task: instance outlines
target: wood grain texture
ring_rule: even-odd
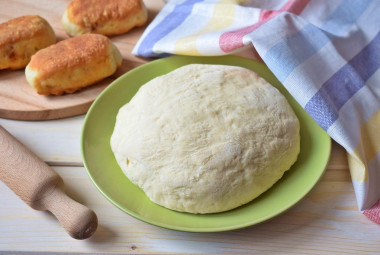
[[[10,134],[0,125],[0,180],[4,183],[18,196],[28,205],[33,209],[52,212],[57,218],[71,237],[78,239],[85,239],[91,236],[95,231],[97,227],[97,217],[93,211],[70,198],[62,191],[63,183],[61,177],[33,153]]]
[[[83,166],[80,150],[80,138],[81,130],[84,119],[84,114],[76,117],[45,121],[19,121],[0,118],[0,124],[21,142],[37,155],[37,156],[50,165],[79,166]]]
[[[100,254],[112,253],[121,254],[218,254],[366,254],[377,254],[380,249],[380,228],[358,211],[347,164],[346,153],[342,147],[333,142],[331,158],[326,172],[321,180],[306,198],[283,214],[267,222],[244,229],[219,233],[188,233],[162,229],[134,219],[111,204],[94,186],[83,167],[53,167],[64,180],[66,193],[79,202],[94,210],[99,220],[98,229],[92,237],[85,241],[76,241],[67,236],[58,223],[50,214],[31,210],[8,189],[4,184],[0,182],[0,253],[24,252],[28,254],[36,254],[54,252]],[[79,145],[79,136],[84,117],[80,116],[60,120],[46,121],[20,121],[0,119],[0,123],[31,148],[40,156],[50,160],[52,164],[69,164],[66,160],[76,158],[80,162]],[[65,156],[56,158],[52,155],[61,153]]]
[[[145,26],[136,28],[125,34],[111,37],[111,39],[121,52],[123,59],[122,65],[115,74],[93,85],[73,94],[68,94],[61,96],[46,96],[38,95],[28,83],[25,78],[24,69],[15,71],[5,70],[0,70],[0,117],[5,118],[21,120],[38,120],[55,119],[82,114],[86,112],[99,93],[103,90],[115,79],[126,72],[148,61],[149,60],[136,57],[131,54],[132,50],[145,28]],[[30,14],[37,14],[43,17],[50,23],[54,30],[59,41],[68,38],[61,24],[61,18],[66,7],[70,1],[59,0],[55,1],[43,0],[36,1],[20,0],[12,1],[1,1],[0,16],[0,23],[4,22],[9,19]],[[163,1],[157,1],[151,0],[146,2],[149,12],[149,19],[147,25],[151,21],[163,5]]]
[[[380,247],[379,239],[380,233],[379,225],[374,224],[358,211],[346,164],[342,160],[339,167],[329,168],[322,179],[305,199],[283,214],[265,223],[239,230],[217,233],[189,233],[169,230],[153,226],[135,219],[118,209],[105,199],[90,181],[84,168],[80,167],[53,167],[64,179],[66,186],[66,193],[80,202],[90,207],[97,213],[99,220],[99,226],[97,231],[89,240],[82,242],[76,241],[67,236],[49,214],[33,211],[28,208],[4,185],[0,182],[0,200],[2,204],[0,208],[0,251],[25,251],[38,253],[51,251],[60,252],[81,252],[93,254],[106,253],[133,254],[137,253],[148,254],[184,254],[189,253],[198,254],[378,254]],[[332,157],[342,152],[341,147],[334,145]]]

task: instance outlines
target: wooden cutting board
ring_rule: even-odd
[[[101,81],[74,94],[68,94],[61,96],[43,96],[36,93],[27,82],[25,78],[24,69],[15,71],[7,70],[0,70],[0,117],[19,120],[42,120],[62,118],[86,113],[91,104],[103,89],[105,88],[115,79],[126,72],[138,66],[151,60],[152,59],[143,59],[130,54],[133,48],[143,32],[146,26],[135,28],[127,33],[122,35],[114,36],[110,38],[120,51],[123,58],[122,66],[117,71],[114,75]],[[61,17],[70,1],[60,0],[36,0],[32,1],[28,0],[13,0],[11,1],[1,1],[0,16],[0,23],[19,16],[37,14],[46,19],[54,29],[58,41],[68,38],[61,24]],[[144,2],[148,9],[149,17],[147,24],[148,25],[163,6],[164,2],[155,0],[145,0]]]

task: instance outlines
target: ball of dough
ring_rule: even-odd
[[[111,140],[111,146],[118,164],[129,179],[143,190],[152,201],[167,208],[179,211],[193,213],[213,213],[229,210],[249,202],[267,190],[283,176],[296,160],[300,150],[299,121],[284,96],[275,88],[255,73],[244,68],[231,66],[191,64],[177,69],[165,75],[155,78],[140,88],[132,100],[119,110]]]

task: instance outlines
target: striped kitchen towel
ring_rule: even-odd
[[[330,136],[347,150],[350,170],[359,208],[367,217],[380,224],[380,64],[380,0],[250,0],[246,1],[230,0],[170,0],[147,28],[132,53],[145,57],[163,56],[168,54],[199,55],[219,55],[230,54],[254,46],[261,58],[297,101]]]

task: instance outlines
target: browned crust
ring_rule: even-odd
[[[89,83],[82,86],[73,88],[64,88],[66,89],[59,88],[55,88],[48,90],[41,91],[37,91],[38,94],[41,95],[50,96],[48,95],[60,96],[66,94],[72,94],[85,88],[89,86],[90,85]],[[104,78],[100,79],[99,80],[92,83],[90,84],[92,84],[104,79]]]
[[[67,15],[69,20],[73,23],[78,25],[82,27],[86,27],[91,28],[99,24],[103,24],[111,20],[124,20],[126,17],[138,15],[140,12],[144,11],[144,7],[141,0],[77,0],[73,0],[67,8]]]
[[[23,16],[9,20],[7,22],[0,24],[0,47],[18,42],[22,40],[30,39],[31,38],[42,35],[46,32],[46,27],[51,27],[46,20],[37,15],[29,15],[27,16]]]
[[[108,49],[111,42],[107,37],[99,34],[86,34],[64,40],[37,52],[32,58],[29,64],[30,69],[38,70],[40,79],[47,77],[56,72],[63,69],[69,69],[89,63],[97,58],[108,55]]]

